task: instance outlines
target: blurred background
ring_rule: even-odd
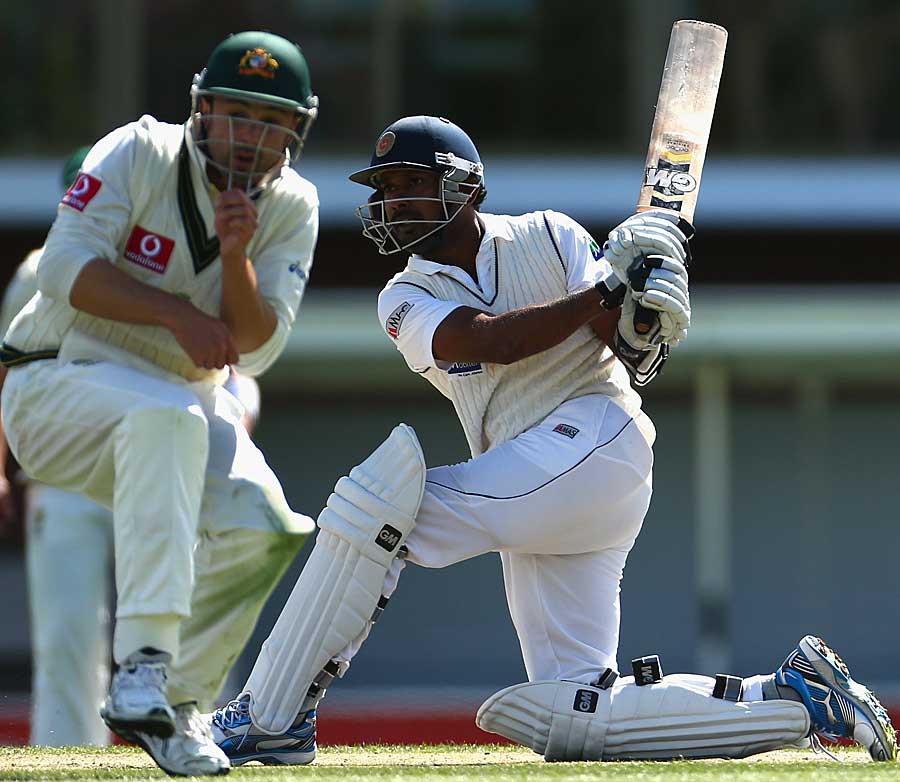
[[[628,673],[631,658],[659,652],[665,671],[748,674],[773,670],[803,633],[822,634],[840,650],[858,675],[894,706],[900,706],[897,552],[900,541],[896,443],[900,434],[900,78],[900,5],[894,0],[801,0],[736,4],[696,0],[272,0],[264,4],[175,0],[1,0],[0,58],[5,86],[0,93],[0,273],[6,280],[29,249],[40,246],[55,213],[62,161],[72,150],[145,113],[176,123],[188,116],[190,80],[222,37],[240,29],[267,28],[301,43],[322,105],[298,169],[319,187],[322,224],[311,282],[287,352],[262,382],[262,418],[256,434],[295,508],[316,516],[337,478],[368,454],[400,419],[416,427],[430,465],[464,460],[469,455],[451,407],[425,382],[411,374],[376,322],[375,296],[402,261],[377,255],[352,215],[369,191],[346,181],[347,173],[366,165],[379,131],[399,116],[426,113],[447,116],[471,133],[486,165],[487,211],[516,214],[546,207],[568,212],[600,240],[635,207],[671,23],[683,17],[725,25],[730,36],[697,214],[692,275],[694,326],[644,400],[658,430],[654,502],[624,576],[620,668]],[[328,692],[321,729],[346,718],[346,740],[368,709],[416,717],[426,703],[444,715],[435,735],[471,738],[474,707],[494,690],[525,678],[494,555],[433,573],[407,567],[396,596],[346,678]],[[0,577],[8,617],[0,637],[0,735],[15,741],[28,708],[29,638],[21,533],[14,528],[2,539]],[[309,543],[267,610],[235,677],[238,688],[310,547]]]

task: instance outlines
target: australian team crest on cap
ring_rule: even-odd
[[[249,76],[256,75],[271,79],[275,78],[275,72],[279,67],[278,61],[268,52],[262,48],[258,47],[252,50],[247,50],[245,54],[241,59],[239,63],[239,71],[240,75]]]
[[[375,151],[377,157],[382,157],[388,153],[392,148],[396,139],[394,132],[390,131],[386,131],[378,140],[376,144]]]

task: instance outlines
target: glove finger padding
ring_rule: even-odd
[[[660,315],[668,315],[680,329],[686,329],[690,324],[691,311],[689,305],[683,304],[663,291],[651,290],[635,297],[637,302],[647,309],[654,310]],[[662,336],[656,341],[668,341],[667,336],[661,326],[660,332]]]
[[[661,341],[671,346],[675,346],[686,337],[689,323],[685,323],[674,317],[670,313],[664,312],[659,312],[658,317],[660,324],[660,330],[659,337]]]
[[[635,259],[640,252],[645,255],[656,254],[674,258],[683,263],[687,261],[687,254],[683,245],[667,232],[651,225],[640,227],[618,227],[609,233],[604,249],[604,255],[607,250],[616,255],[630,255]]]
[[[643,294],[653,290],[666,292],[687,307],[689,302],[689,288],[685,278],[662,270],[654,270],[647,277],[640,289],[633,289],[633,294],[639,301]]]
[[[683,264],[686,259],[683,248],[663,233],[650,230],[639,235],[634,234],[630,229],[615,229],[609,236],[603,250],[605,259],[609,262],[620,281],[627,282],[630,270],[634,265],[647,256],[661,256],[676,259]]]
[[[688,310],[690,306],[688,293],[679,286],[666,280],[659,280],[650,278],[646,283],[643,291],[634,291],[633,295],[637,302],[643,306],[668,311],[674,308]]]
[[[604,256],[612,266],[616,274],[622,282],[627,282],[627,273],[631,265],[643,255],[657,254],[675,259],[686,265],[690,259],[690,253],[686,235],[679,226],[677,217],[668,212],[652,211],[631,216],[611,231],[603,248]]]
[[[688,274],[686,265],[674,258],[656,254],[650,254],[635,259],[628,271],[628,283],[634,291],[642,291],[647,278],[656,273],[657,277],[671,278],[680,278],[683,282],[683,286],[686,291],[688,284]]]
[[[629,271],[629,284],[631,288],[631,294],[639,304],[647,308],[670,313],[681,322],[686,318],[687,322],[682,322],[681,327],[687,328],[690,316],[690,305],[687,269],[683,264],[675,259],[658,256],[648,256],[635,263]]]
[[[654,209],[636,213],[625,220],[619,225],[630,227],[634,225],[652,225],[660,228],[668,233],[687,249],[689,239],[693,237],[693,227],[678,214],[670,210]]]
[[[672,271],[666,268],[653,269],[649,274],[648,278],[666,281],[676,286],[686,294],[689,289],[689,280],[685,271]]]

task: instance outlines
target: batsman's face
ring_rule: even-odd
[[[246,188],[262,175],[284,163],[287,149],[297,140],[296,128],[299,120],[294,112],[265,104],[217,97],[211,101],[201,100],[201,107],[205,131],[205,150],[215,167],[214,179],[228,179],[230,174],[231,182],[214,182],[218,187],[233,185]]]
[[[406,246],[433,231],[436,222],[444,219],[443,210],[438,191],[440,180],[437,173],[423,169],[393,169],[379,174],[374,182],[383,195],[384,203],[385,221],[390,224],[397,240]]]

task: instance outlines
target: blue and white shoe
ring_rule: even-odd
[[[868,689],[851,678],[848,668],[841,658],[818,637],[807,634],[776,672],[775,679],[777,685],[790,687],[797,691],[810,714],[813,733],[831,740],[850,739],[865,747],[875,761],[893,760],[896,756],[896,732],[884,707]]]
[[[296,722],[283,733],[275,735],[262,732],[252,724],[249,712],[250,694],[244,694],[211,714],[211,725],[214,741],[235,766],[255,760],[266,765],[304,765],[313,762],[316,756],[316,711],[312,710],[298,717]]]

